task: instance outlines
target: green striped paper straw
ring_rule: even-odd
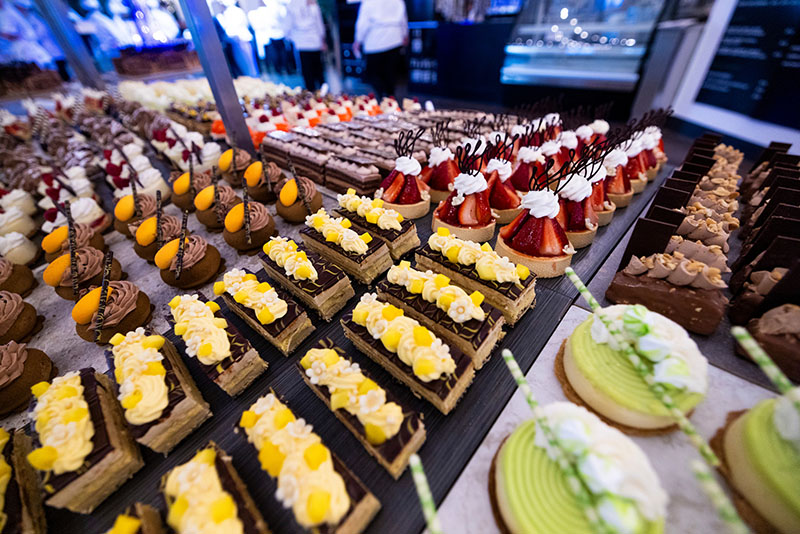
[[[735,326],[731,328],[731,332],[735,339],[739,342],[749,355],[760,367],[776,387],[780,393],[786,395],[800,411],[800,388],[794,388],[789,380],[786,376],[777,366],[746,329],[740,326]]]
[[[601,517],[596,508],[593,497],[580,477],[579,471],[569,457],[564,446],[559,442],[542,411],[541,407],[535,397],[518,364],[510,350],[504,348],[502,356],[511,374],[526,400],[533,413],[537,425],[541,429],[551,448],[557,452],[557,462],[570,488],[591,526],[593,531],[597,533],[611,533],[616,532]]]
[[[720,466],[720,461],[708,444],[685,415],[677,406],[672,398],[663,386],[655,381],[652,373],[635,351],[633,347],[624,337],[621,332],[614,327],[610,320],[601,314],[595,315],[600,319],[622,349],[622,351],[656,397],[669,411],[679,427],[688,437],[691,443],[695,446],[706,461],[715,467]],[[567,267],[566,274],[590,306],[594,312],[602,308],[571,267]]]
[[[412,476],[426,521],[429,534],[443,534],[437,513],[434,501],[421,461],[418,455],[415,453],[410,456],[409,461]]]
[[[751,531],[740,518],[735,508],[714,477],[706,465],[702,462],[698,460],[693,460],[690,465],[696,479],[711,501],[719,516],[733,534],[747,534]]]

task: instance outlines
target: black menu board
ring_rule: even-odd
[[[796,129],[800,123],[800,105],[797,100],[800,81],[800,0],[741,0],[737,4],[703,84],[695,101],[734,111],[756,119]]]

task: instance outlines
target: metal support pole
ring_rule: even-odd
[[[229,139],[239,148],[245,149],[255,156],[254,146],[244,119],[241,107],[218,35],[215,28],[213,19],[208,7],[206,0],[180,0],[181,5],[200,60],[209,83]]]
[[[93,58],[87,49],[81,37],[77,32],[69,19],[68,9],[63,0],[33,0],[66,57],[80,82],[85,86],[103,90],[106,86],[95,66]]]

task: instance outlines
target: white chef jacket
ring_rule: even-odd
[[[360,6],[356,23],[355,38],[356,42],[362,43],[362,51],[367,54],[383,52],[401,46],[408,34],[408,24],[406,8],[403,0],[363,0]]]
[[[249,24],[247,16],[243,9],[235,5],[232,5],[226,8],[224,12],[218,15],[218,19],[228,37],[232,39],[238,39],[242,41],[249,41],[253,40],[253,36],[249,28]]]
[[[286,35],[294,44],[299,51],[318,51],[322,49],[325,36],[325,29],[318,3],[314,0],[309,4],[307,0],[291,0],[287,6],[286,27]]]

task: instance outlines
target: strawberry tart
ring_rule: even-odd
[[[641,138],[637,136],[632,138],[626,143],[625,154],[628,159],[623,171],[625,174],[631,186],[633,193],[637,194],[643,191],[648,182],[646,171],[646,167],[643,166],[643,162],[640,156],[644,149]]]
[[[511,138],[506,134],[505,138],[497,135],[494,142],[485,153],[485,159],[489,159],[486,168],[489,203],[491,209],[495,212],[497,223],[506,224],[512,221],[521,211],[521,199],[514,186],[509,179],[512,174],[512,167],[509,160],[513,149],[515,138]]]
[[[606,171],[605,186],[606,194],[610,202],[619,207],[626,207],[630,202],[634,194],[627,174],[625,170],[628,160],[625,151],[619,148],[615,148],[608,153],[603,160],[603,165]]]
[[[375,194],[375,198],[382,198],[385,209],[393,209],[407,219],[415,219],[425,216],[430,208],[430,199],[429,186],[419,177],[422,170],[420,163],[412,156],[415,144],[425,129],[421,129],[414,132],[409,130],[400,134],[399,138],[395,143],[395,148],[398,155],[395,164],[395,168],[383,181]]]
[[[598,214],[594,210],[591,199],[592,193],[592,186],[584,173],[585,167],[571,169],[568,176],[560,180],[556,191],[559,196],[560,210],[556,218],[564,230],[572,246],[578,249],[590,246],[597,232],[599,220]]]
[[[435,233],[440,228],[446,228],[454,235],[465,240],[481,242],[490,240],[494,235],[496,220],[489,203],[489,186],[482,173],[475,169],[475,164],[483,155],[478,153],[480,142],[473,148],[468,143],[465,148],[458,147],[457,152],[458,165],[461,172],[455,179],[453,190],[446,200],[442,201],[433,213],[432,228]]]
[[[450,121],[440,121],[434,126],[431,134],[435,145],[430,152],[427,166],[422,170],[421,178],[428,185],[431,202],[437,203],[446,199],[450,194],[454,179],[459,173],[458,167],[455,161],[455,156],[448,146],[447,129]]]

